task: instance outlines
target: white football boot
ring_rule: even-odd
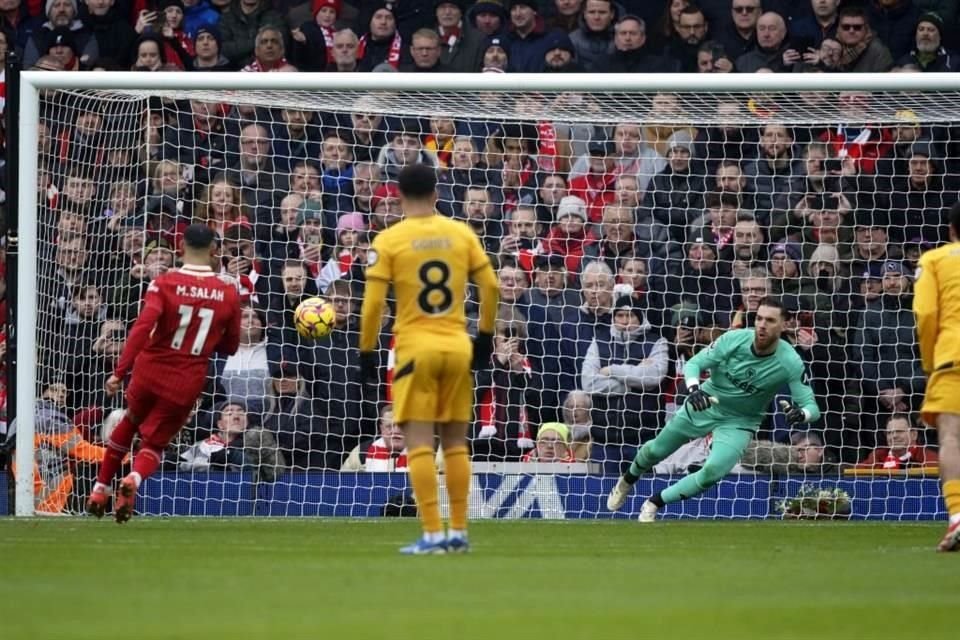
[[[650,523],[655,522],[659,507],[648,499],[642,505],[638,518],[638,522],[643,523]]]
[[[606,506],[609,511],[614,512],[621,508],[632,490],[633,486],[625,481],[621,476],[608,496]]]

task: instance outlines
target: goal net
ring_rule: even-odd
[[[182,229],[192,221],[211,225],[220,238],[219,268],[236,279],[244,302],[242,346],[235,356],[216,358],[195,414],[167,451],[162,473],[146,482],[138,507],[144,513],[224,515],[374,515],[411,512],[404,444],[389,407],[393,365],[389,319],[380,340],[383,381],[376,389],[358,383],[358,318],[367,249],[376,233],[402,218],[395,178],[405,164],[422,161],[438,168],[438,213],[465,221],[477,232],[499,273],[501,298],[492,368],[476,375],[475,419],[469,432],[475,469],[473,517],[608,517],[604,497],[640,444],[652,438],[684,403],[683,362],[726,331],[751,326],[758,302],[769,294],[783,299],[789,313],[786,337],[802,357],[824,416],[816,424],[790,428],[775,400],[739,467],[704,497],[666,510],[669,517],[773,517],[800,492],[838,489],[850,497],[854,517],[909,519],[939,517],[935,434],[916,418],[924,390],[911,311],[912,278],[920,253],[947,240],[947,214],[958,194],[955,93],[903,89],[894,75],[872,88],[827,80],[819,90],[764,89],[759,76],[728,82],[618,77],[602,86],[596,77],[541,78],[534,84],[485,75],[465,89],[381,73],[327,90],[321,76],[299,81],[280,73],[216,91],[172,73],[147,85],[127,74],[82,74],[85,86],[47,83],[23,122],[21,199],[23,219],[35,218],[36,286],[30,292],[30,264],[22,267],[20,319],[35,316],[35,332],[20,342],[37,355],[19,390],[35,388],[17,418],[34,433],[17,473],[22,497],[33,487],[36,512],[78,513],[123,402],[102,392],[150,280],[177,266]],[[702,465],[711,443],[708,438],[691,442],[645,477],[624,514],[636,513],[644,496]],[[320,295],[336,309],[336,327],[329,339],[313,342],[298,338],[291,313],[301,298]],[[466,313],[475,331],[477,303],[471,292]],[[26,89],[48,77],[26,73]]]

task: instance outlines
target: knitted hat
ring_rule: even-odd
[[[570,440],[570,433],[569,428],[565,424],[557,422],[550,422],[542,425],[538,431],[537,438],[539,440],[541,435],[547,432],[552,432],[556,433],[564,444],[569,444]]]
[[[299,376],[297,365],[293,362],[292,362],[282,360],[278,362],[271,362],[269,365],[269,375],[274,378]]]
[[[345,230],[362,231],[366,228],[365,220],[363,215],[359,213],[348,213],[340,216],[337,223],[336,233],[339,234]]]
[[[587,148],[589,154],[592,155],[608,156],[616,154],[616,146],[615,141],[604,138],[595,138],[588,143]]]
[[[637,307],[632,296],[624,295],[617,298],[612,310],[612,313],[615,315],[617,311],[625,310],[631,312],[642,325],[644,319],[642,310]]]
[[[879,209],[871,209],[858,212],[855,215],[855,226],[866,228],[886,228],[890,226],[889,217],[887,213]]]
[[[222,35],[217,25],[209,24],[204,24],[196,29],[195,36],[195,41],[203,33],[209,34],[217,43],[218,49],[222,49]]]
[[[566,263],[564,257],[559,254],[540,254],[535,257],[534,262],[535,268],[539,270],[562,269],[566,269]]]
[[[465,13],[469,5],[469,2],[465,0],[434,0],[433,5],[434,11],[440,6],[444,4],[451,4],[456,5],[460,9],[461,13]]]
[[[527,6],[534,10],[536,12],[540,12],[539,0],[511,0],[509,3],[509,7],[511,10],[516,6],[522,5]]]
[[[470,12],[474,15],[482,13],[491,13],[500,16],[502,20],[507,20],[509,13],[503,1],[499,0],[482,0],[477,2],[470,8]]]
[[[302,226],[307,221],[322,221],[323,215],[322,203],[319,201],[307,199],[301,208],[297,216],[296,222],[298,226]]]
[[[46,0],[45,7],[45,14],[49,19],[51,10],[53,7],[55,0]],[[78,7],[77,0],[70,0],[74,10],[75,16],[78,12]]]
[[[399,198],[399,191],[398,186],[394,183],[388,183],[382,184],[374,191],[370,201],[370,207],[372,211],[375,211],[378,205],[384,200],[390,198]]]
[[[556,49],[566,50],[574,56],[576,55],[576,50],[570,37],[565,31],[552,31],[545,36],[543,42],[542,49],[545,53]]]
[[[342,0],[312,0],[312,15],[316,15],[320,9],[325,7],[332,8],[337,16],[340,16],[342,8]]]
[[[78,48],[73,35],[69,28],[63,27],[54,29],[51,33],[47,45],[47,53],[52,47],[63,46],[69,47],[75,54],[78,53]]]
[[[392,13],[396,14],[396,8],[397,0],[378,0],[380,1],[369,2],[369,16],[373,16],[374,14],[382,9],[386,9]]]
[[[890,260],[886,262],[885,261],[883,270],[885,274],[888,273],[894,273],[899,275],[903,275],[906,271],[902,262],[893,260]]]
[[[775,255],[784,254],[796,263],[800,263],[802,260],[802,252],[799,246],[794,243],[778,243],[771,248],[770,255],[771,260]]]
[[[882,280],[884,271],[881,264],[877,263],[869,263],[866,270],[861,274],[861,278],[865,280]]]
[[[587,222],[587,217],[586,204],[581,198],[574,196],[564,196],[560,201],[557,209],[556,218],[558,220],[567,215],[573,215],[579,217],[584,223]]]
[[[931,11],[927,11],[918,17],[917,26],[918,26],[922,23],[926,23],[930,24],[936,28],[941,38],[943,37],[944,23],[942,18],[938,13]]]
[[[503,49],[504,51],[508,51],[509,45],[505,37],[499,35],[495,35],[488,38],[486,44],[483,49],[484,55],[488,49],[492,47],[497,47]]]
[[[182,14],[185,9],[184,5],[183,0],[159,0],[157,7],[157,12],[164,12],[166,8],[171,7],[176,7],[180,9]]]

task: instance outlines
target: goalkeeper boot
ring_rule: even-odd
[[[111,495],[109,489],[103,486],[95,486],[91,492],[86,502],[85,509],[86,513],[99,519],[105,515]]]
[[[410,545],[401,548],[399,552],[403,555],[437,555],[447,553],[448,549],[446,540],[442,538],[436,542],[430,540],[426,534],[414,543]]]
[[[118,524],[122,524],[130,520],[134,512],[134,508],[138,486],[137,479],[132,472],[121,481],[115,502],[115,507],[114,518]]]
[[[956,551],[960,551],[960,518],[950,524],[945,535],[938,545],[938,551],[945,552]]]
[[[452,534],[447,537],[446,545],[448,553],[458,554],[468,553],[470,546],[466,534]]]
[[[640,513],[637,520],[642,523],[650,523],[655,521],[659,508],[657,505],[650,500],[646,500],[642,505]]]
[[[633,485],[629,483],[621,476],[608,496],[607,503],[607,509],[612,512],[619,510],[623,505],[633,488]]]

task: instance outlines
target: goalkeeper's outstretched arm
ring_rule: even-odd
[[[821,413],[812,388],[804,381],[805,375],[802,368],[789,382],[789,388],[793,402],[799,406],[803,412],[805,418],[804,422],[809,423],[817,421],[820,417]]]

